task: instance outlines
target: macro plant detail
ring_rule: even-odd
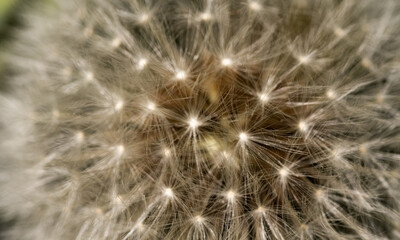
[[[336,0],[197,0],[189,1],[167,0],[98,0],[68,1],[54,0],[51,4],[34,7],[23,14],[25,26],[15,31],[13,40],[3,52],[6,69],[0,99],[1,142],[0,199],[1,217],[13,223],[4,235],[9,239],[86,239],[107,240],[156,239],[278,239],[400,239],[400,147],[400,3],[393,0],[376,1]]]

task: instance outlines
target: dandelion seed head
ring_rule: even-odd
[[[21,14],[22,26],[11,26],[11,31],[16,33],[6,48],[0,48],[1,72],[4,76],[0,96],[0,180],[0,204],[0,212],[14,223],[4,233],[11,239],[94,239],[98,240],[163,239],[397,239],[398,222],[400,175],[398,139],[400,131],[396,116],[400,116],[398,104],[400,89],[399,75],[400,37],[398,33],[400,2],[391,0],[374,1],[302,0],[289,1],[245,0],[158,1],[150,0],[85,0],[77,1],[51,0],[55,7],[27,7]]]

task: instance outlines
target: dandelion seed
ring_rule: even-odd
[[[236,197],[236,193],[234,191],[230,190],[225,194],[225,196],[228,201],[228,202],[232,203],[234,202]]]
[[[164,148],[163,153],[163,155],[167,158],[169,158],[171,155],[171,150],[167,148]]]
[[[122,199],[123,199],[121,195],[118,195],[114,197],[113,201],[115,205],[122,205],[123,203]]]
[[[261,10],[261,6],[258,2],[254,1],[250,1],[249,4],[249,8],[254,11],[259,11]]]
[[[342,154],[343,150],[339,149],[340,148],[336,148],[331,151],[331,156],[332,154],[333,159],[337,160],[340,159]]]
[[[145,225],[141,222],[139,222],[136,227],[138,227],[136,228],[140,231],[143,231],[145,227]]]
[[[268,94],[264,93],[260,93],[259,95],[258,93],[258,97],[261,102],[264,103],[268,102],[269,98]]]
[[[139,18],[139,22],[142,23],[147,22],[148,21],[150,17],[149,14],[145,13],[144,13],[140,15]]]
[[[223,151],[222,154],[222,156],[226,159],[227,159],[231,156],[227,151]]]
[[[94,74],[92,72],[88,71],[89,72],[85,72],[84,80],[88,82],[92,82],[94,79]]]
[[[85,28],[84,31],[84,33],[83,33],[85,37],[89,37],[93,35],[93,28],[87,27],[89,28]]]
[[[125,147],[122,145],[117,145],[115,148],[115,154],[117,157],[121,157],[123,154],[125,150]]]
[[[174,197],[174,193],[172,189],[170,188],[164,188],[163,193],[163,195],[167,197],[168,198],[172,198]]]
[[[256,210],[257,213],[262,214],[265,212],[265,208],[261,206],[259,206]]]
[[[53,117],[53,118],[58,119],[60,117],[60,113],[57,109],[53,109],[52,113]]]
[[[334,29],[334,33],[337,37],[341,38],[345,36],[346,34],[346,30],[345,32],[342,28],[336,27]]]
[[[298,128],[302,133],[303,131],[303,133],[308,131],[309,127],[307,123],[308,122],[306,122],[302,120],[301,121],[300,120],[298,124]]]
[[[382,104],[383,103],[385,98],[384,96],[385,95],[381,93],[377,95],[376,98],[376,102],[380,104]]]
[[[300,227],[301,230],[304,231],[308,229],[308,226],[305,224],[301,224]]]
[[[221,64],[226,67],[228,67],[232,65],[233,63],[232,59],[228,58],[224,58],[221,60]]]
[[[99,215],[103,215],[104,211],[100,208],[96,208],[96,213]]]
[[[311,60],[311,55],[300,55],[298,58],[299,63],[302,64],[308,64]]]
[[[140,70],[144,69],[148,62],[149,61],[145,58],[140,58],[137,64],[137,69]]]
[[[212,15],[208,12],[203,12],[202,14],[201,12],[199,16],[201,20],[206,21],[210,20],[212,17]]]
[[[114,48],[116,48],[120,46],[122,42],[121,43],[121,39],[117,37],[118,38],[113,39],[111,43],[111,46]]]
[[[194,130],[195,129],[201,125],[201,123],[197,118],[193,117],[191,117],[188,122],[190,128]]]
[[[279,170],[279,174],[282,179],[285,179],[289,174],[289,172],[287,168],[285,167],[284,167]]]
[[[204,218],[202,216],[198,215],[194,217],[194,219],[195,223],[199,224],[203,224],[204,220]]]
[[[315,195],[317,199],[317,200],[321,200],[322,199],[324,194],[323,190],[319,189],[317,191],[316,189]]]
[[[240,142],[247,142],[249,138],[247,133],[243,132],[242,131],[239,135],[239,138]]]
[[[361,155],[366,155],[368,152],[368,147],[364,145],[362,145],[359,147],[359,151]]]
[[[146,106],[146,107],[149,111],[153,111],[157,108],[156,107],[155,103],[154,103],[150,101],[149,101]]]
[[[364,57],[363,59],[362,57],[361,64],[362,66],[368,69],[374,69],[374,65],[370,59]]]
[[[75,134],[75,138],[78,143],[80,143],[84,140],[84,136],[85,137],[83,132],[81,131],[80,131]]]
[[[124,105],[124,102],[122,100],[118,100],[115,105],[114,108],[117,112],[118,111],[122,109]]]
[[[187,74],[183,71],[178,71],[175,76],[176,79],[179,80],[185,80],[187,76]]]
[[[67,66],[67,67],[64,68],[62,72],[62,74],[66,77],[70,77],[72,73],[72,68]]]
[[[334,90],[330,89],[326,92],[326,96],[330,99],[332,99],[336,98],[336,92]]]

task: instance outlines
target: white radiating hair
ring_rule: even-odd
[[[340,0],[164,0],[78,0],[74,1],[54,0],[52,4],[39,6],[21,15],[25,26],[15,30],[13,39],[2,52],[4,60],[3,89],[0,96],[1,145],[0,168],[0,200],[1,218],[11,222],[4,234],[8,239],[33,240],[89,240],[180,239],[184,240],[237,239],[283,240],[296,239],[400,239],[400,2],[393,0],[374,1]]]

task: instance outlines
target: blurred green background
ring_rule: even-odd
[[[3,59],[4,57],[2,53],[7,47],[6,41],[10,35],[12,27],[16,25],[18,21],[17,17],[15,15],[16,12],[18,12],[18,7],[21,2],[20,0],[0,0],[0,90],[4,90],[4,86],[5,82],[3,72],[4,74],[4,70]],[[2,228],[1,219],[0,221],[0,233]]]
[[[7,20],[8,20],[12,13],[12,11],[15,7],[18,1],[19,0],[0,0],[0,31],[3,32],[4,28],[6,25]]]

